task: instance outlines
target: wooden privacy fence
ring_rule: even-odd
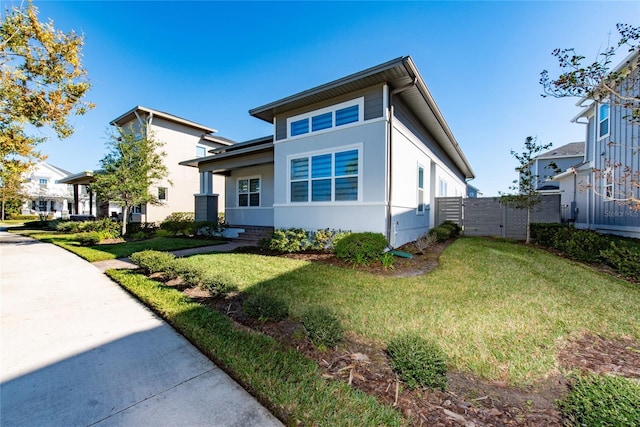
[[[462,227],[465,236],[491,236],[521,240],[526,239],[527,209],[518,209],[507,205],[501,202],[499,197],[472,198],[452,197],[436,198],[435,207],[436,225],[446,220],[453,221]],[[544,195],[540,203],[534,207],[531,222],[542,223],[561,223],[560,195]]]

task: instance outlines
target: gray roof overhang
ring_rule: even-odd
[[[398,88],[402,88],[415,82],[411,87],[397,94],[412,110],[418,118],[434,137],[436,141],[453,161],[468,180],[474,178],[473,170],[461,149],[410,56],[404,56],[345,77],[253,109],[249,111],[251,115],[273,124],[275,116],[308,105],[328,100],[363,89],[378,85],[387,84],[391,90]]]

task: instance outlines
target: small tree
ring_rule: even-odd
[[[532,168],[535,158],[541,153],[551,148],[552,143],[542,145],[537,143],[537,139],[530,136],[525,139],[525,144],[521,153],[511,150],[511,155],[515,157],[519,162],[519,166],[515,170],[519,173],[519,178],[513,181],[513,185],[509,189],[516,192],[513,194],[505,194],[501,195],[502,202],[518,209],[527,209],[526,245],[530,243],[530,234],[531,214],[535,206],[541,202],[541,197],[538,191],[539,184],[548,177],[535,173]],[[549,164],[552,169],[552,175],[559,172],[557,167],[553,162]]]
[[[95,182],[90,185],[100,199],[121,202],[123,210],[122,235],[126,234],[127,221],[133,207],[146,203],[159,204],[158,197],[150,192],[150,187],[159,181],[168,176],[168,170],[164,163],[165,152],[160,149],[164,144],[156,140],[147,131],[144,126],[138,134],[132,127],[125,128],[117,127],[115,132],[110,133],[107,145],[110,150],[100,162],[102,169],[100,173],[95,175]]]
[[[617,45],[609,47],[599,54],[597,59],[590,63],[585,63],[586,57],[576,53],[574,49],[555,49],[551,54],[558,59],[561,74],[556,78],[551,78],[545,69],[541,74],[540,82],[544,88],[543,96],[562,97],[576,97],[597,102],[607,101],[611,107],[619,107],[623,112],[624,118],[633,126],[640,126],[640,53],[640,27],[618,23],[616,27],[620,36]],[[603,167],[592,169],[597,179],[604,178],[620,190],[615,194],[606,194],[607,198],[628,205],[631,209],[640,210],[640,200],[638,194],[640,187],[640,171],[632,169],[629,165],[624,165],[614,159],[606,158],[603,163]],[[637,53],[630,60],[615,69],[610,68],[619,49],[624,46],[628,47],[628,51]],[[638,141],[611,141],[609,145],[632,151],[632,155],[638,155]],[[590,185],[589,188],[601,195],[596,186]]]
[[[3,184],[3,201],[13,191],[10,186],[20,181],[23,175],[35,162],[46,158],[35,148],[45,138],[26,135],[25,126],[29,124],[37,128],[48,126],[54,130],[59,138],[69,137],[74,130],[67,120],[69,115],[82,115],[94,105],[81,101],[90,87],[81,60],[81,50],[84,43],[83,38],[72,31],[67,34],[55,29],[52,21],[43,24],[38,20],[36,7],[29,1],[24,8],[17,6],[0,10],[0,176]]]
[[[24,178],[22,173],[16,172],[16,169],[22,170],[22,168],[19,162],[7,160],[0,167],[0,182],[1,204],[1,209],[0,220],[5,219],[9,205],[15,208],[16,205],[20,205],[24,196],[23,189]]]

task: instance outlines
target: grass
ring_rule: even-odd
[[[190,300],[179,292],[131,271],[109,270],[108,274],[158,313],[218,364],[227,370],[262,402],[289,425],[316,425],[349,426],[372,425],[399,426],[408,424],[392,407],[379,404],[374,398],[339,381],[331,381],[324,378],[318,366],[293,349],[284,348],[272,338],[259,334],[234,328],[226,316]]]
[[[556,351],[566,340],[587,332],[608,337],[629,336],[640,340],[640,287],[538,249],[508,242],[477,238],[463,238],[448,247],[440,258],[441,267],[426,275],[410,278],[381,277],[351,269],[282,258],[245,254],[215,254],[190,257],[189,261],[235,277],[242,292],[269,292],[287,299],[295,318],[313,306],[325,306],[336,312],[346,329],[382,345],[400,334],[414,332],[436,341],[448,357],[450,368],[474,374],[484,379],[505,381],[515,385],[532,383],[557,371]]]
[[[76,239],[76,234],[70,233],[63,234],[63,233],[39,230],[21,230],[15,232],[35,238],[41,241],[55,244],[81,257],[90,262],[102,261],[112,259],[127,257],[136,252],[148,249],[150,250],[167,251],[221,244],[225,242],[218,240],[212,240],[174,237],[155,237],[146,240],[88,246],[81,246]]]

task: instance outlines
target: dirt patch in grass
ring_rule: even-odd
[[[280,322],[260,322],[243,315],[244,294],[232,293],[223,298],[210,298],[206,292],[199,289],[185,287],[178,279],[164,283],[182,290],[186,295],[227,315],[235,321],[238,328],[256,330],[273,337],[285,346],[295,348],[317,363],[326,378],[345,382],[400,410],[410,421],[412,426],[466,426],[563,426],[562,418],[554,406],[555,401],[563,397],[568,390],[568,382],[560,373],[527,387],[513,387],[501,382],[484,381],[466,373],[449,372],[447,390],[409,390],[400,382],[392,369],[385,349],[376,343],[369,342],[353,334],[348,334],[342,343],[334,348],[319,350],[307,338],[303,326],[290,318]],[[565,369],[576,369],[600,374],[611,373],[632,378],[640,378],[640,343],[627,339],[612,340],[590,335],[586,335],[563,345],[558,354],[558,364]],[[435,245],[428,254],[421,254],[411,245],[399,249],[412,254],[413,258],[398,258],[393,269],[384,269],[381,265],[359,266],[353,268],[389,276],[410,276],[424,274],[437,267],[439,256],[449,243]],[[343,267],[353,267],[329,254],[306,253],[302,254],[276,254],[285,257],[325,263]],[[273,255],[257,249],[243,248],[242,252],[250,252]]]

